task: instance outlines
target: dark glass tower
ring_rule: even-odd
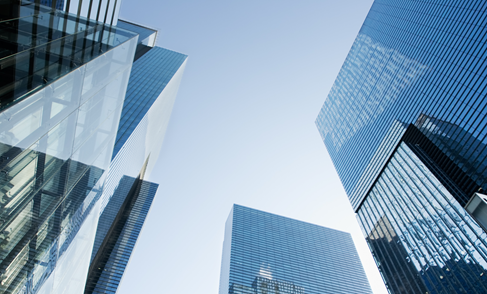
[[[316,120],[317,126],[347,194],[388,289],[393,293],[487,293],[487,234],[464,208],[474,193],[487,187],[486,137],[487,131],[487,111],[485,62],[487,30],[485,26],[487,5],[482,1],[457,1],[437,2],[376,0],[373,5]]]
[[[354,245],[350,234],[276,215],[238,205],[234,205],[226,222],[221,271],[219,294],[311,294],[334,293],[372,293]]]

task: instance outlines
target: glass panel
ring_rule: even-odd
[[[0,51],[0,109],[3,109],[51,83],[55,80],[110,50],[116,46],[125,42],[129,39],[135,37],[135,34],[124,30],[110,27],[101,23],[80,18],[58,11],[51,12],[27,17],[14,19],[7,22],[0,22],[0,36],[6,38],[9,45]]]
[[[360,220],[365,230],[365,235],[376,259],[377,265],[383,274],[388,287],[395,293],[419,291],[457,293],[483,293],[487,290],[486,286],[487,254],[486,234],[415,154],[405,142],[401,144],[373,188],[359,211]],[[382,233],[386,229],[388,234]]]
[[[28,287],[28,291],[36,292],[43,284],[55,267],[57,259],[70,250],[70,246],[79,230],[79,228],[96,202],[100,198],[105,177],[104,172],[108,166],[124,96],[136,43],[136,38],[131,38],[127,44],[123,44],[108,52],[116,70],[111,70],[112,65],[104,65],[110,77],[101,81],[105,84],[96,84],[101,90],[90,95],[85,93],[85,103],[79,108],[82,89],[80,81],[85,79],[86,65],[57,80],[30,96],[0,113],[0,149],[2,157],[0,163],[0,251],[0,292],[12,293],[23,287]],[[81,140],[74,146],[77,127],[87,127],[90,131],[84,133]],[[26,258],[21,254],[26,247],[29,253]],[[46,287],[56,286],[49,280]],[[88,260],[92,252],[87,252]],[[96,162],[97,166],[89,165]]]

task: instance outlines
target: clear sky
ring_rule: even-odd
[[[371,5],[372,0],[306,0],[302,1],[272,0],[225,1],[221,0],[185,0],[171,1],[149,0],[124,0],[120,14],[122,18],[160,29],[157,45],[190,55],[158,163],[151,180],[160,183],[159,190],[119,290],[120,294],[143,293],[218,293],[225,222],[234,203],[352,233],[374,293],[387,293],[354,216],[338,177],[314,123],[316,117],[341,67]]]

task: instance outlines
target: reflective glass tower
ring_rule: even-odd
[[[114,293],[118,286],[156,192],[158,184],[146,182],[157,159],[185,65],[186,55],[155,47],[157,31],[121,20],[120,27],[56,9],[61,1],[38,4],[28,1],[7,1],[0,4],[0,293]]]
[[[333,293],[372,293],[354,245],[350,234],[253,209],[238,205],[234,205],[226,222],[221,271],[219,294],[310,294]]]
[[[105,172],[109,166],[119,120],[137,41],[137,35],[124,30],[93,22],[28,2],[11,2],[2,5],[0,26],[1,42],[0,130],[0,172],[1,176],[0,232],[0,293],[35,293],[50,288],[48,292],[77,291],[84,289],[83,279],[89,266],[89,258],[100,207],[97,193],[103,186]],[[79,265],[70,271],[65,270],[68,265],[73,263]]]
[[[187,56],[179,53],[158,47],[154,47],[147,50],[140,47],[143,39],[139,41],[135,55],[136,60],[133,65],[122,110],[116,138],[112,156],[112,160],[105,187],[101,200],[101,213],[94,245],[85,293],[114,293],[117,289],[156,192],[158,185],[143,180],[149,176],[159,154],[184,69]],[[142,56],[138,56],[139,49],[144,51]]]
[[[344,187],[389,291],[395,293],[487,293],[487,235],[475,218],[466,211],[465,207],[474,193],[487,188],[486,136],[487,132],[486,65],[485,56],[487,32],[485,26],[487,5],[482,1],[454,1],[437,2],[376,0],[373,5],[317,118],[316,124]]]

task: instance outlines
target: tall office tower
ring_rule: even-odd
[[[487,188],[487,154],[486,143],[487,125],[486,72],[486,3],[482,1],[412,1],[376,0],[373,5],[317,118],[316,124],[344,187],[386,285],[391,293],[487,293],[487,236],[484,229],[487,216],[483,196],[475,192]]]
[[[102,198],[102,212],[98,226],[85,293],[114,293],[118,287],[153,198],[157,189],[157,184],[147,182],[142,179],[148,177],[158,156],[187,59],[186,55],[158,47],[151,47],[144,45],[148,39],[155,41],[155,32],[120,20],[119,25],[123,24],[124,28],[138,32],[140,37],[123,107],[112,158],[113,158]]]
[[[97,286],[109,280],[104,293],[115,291],[121,276],[132,251],[157,189],[157,184],[144,181],[149,176],[160,149],[187,56],[160,48],[154,48],[156,32],[150,29],[128,29],[135,24],[126,23],[126,29],[108,25],[27,1],[15,2],[0,3],[0,269],[0,293],[74,293],[93,292],[92,284]],[[102,275],[94,265],[103,267]]]
[[[238,205],[234,205],[226,222],[221,271],[219,294],[311,294],[334,293],[372,293],[354,245],[350,234],[308,223],[249,208]]]
[[[91,247],[95,237],[95,230],[101,205],[97,200],[98,191],[103,188],[106,171],[109,166],[137,42],[137,34],[93,22],[27,2],[12,2],[1,8],[0,36],[0,147],[0,293],[36,293],[43,287],[51,292],[82,289],[90,261]]]

